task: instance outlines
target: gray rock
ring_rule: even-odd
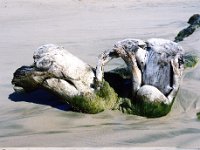
[[[181,46],[176,43],[169,40],[159,39],[151,39],[144,41],[137,39],[126,39],[116,43],[110,51],[105,51],[99,56],[99,60],[96,69],[96,76],[98,81],[102,83],[103,77],[103,66],[107,63],[114,58],[121,57],[125,62],[129,71],[132,76],[132,91],[133,99],[139,97],[146,95],[145,93],[149,93],[147,97],[151,95],[155,95],[148,100],[152,101],[158,101],[158,97],[161,97],[160,102],[164,102],[166,104],[171,104],[177,92],[180,85],[181,76],[184,68],[183,59],[184,51]],[[148,85],[148,88],[145,87]]]

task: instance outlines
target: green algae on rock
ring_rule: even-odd
[[[127,40],[123,40],[122,43],[129,44],[133,41],[133,47],[138,53],[134,56],[128,48],[126,52],[119,48],[117,52],[119,53],[126,62],[128,67],[124,68],[119,68],[109,73],[113,83],[118,86],[118,91],[114,89],[108,80],[102,78],[100,83],[96,82],[97,77],[93,68],[75,56],[66,51],[61,47],[52,44],[39,47],[34,53],[34,62],[33,66],[20,67],[14,74],[13,83],[14,87],[20,87],[26,91],[30,90],[31,91],[39,87],[44,88],[57,95],[60,96],[63,101],[70,104],[75,111],[94,114],[109,109],[116,109],[119,105],[118,109],[125,113],[149,117],[158,117],[163,116],[168,113],[170,109],[171,99],[167,100],[169,98],[161,92],[169,93],[164,91],[168,84],[164,86],[163,91],[160,91],[153,85],[147,89],[145,85],[151,85],[151,80],[161,81],[154,74],[152,79],[148,79],[148,74],[142,79],[141,73],[146,71],[151,72],[155,68],[144,66],[154,62],[146,61],[147,53],[153,51],[152,53],[156,56],[150,60],[158,59],[162,62],[164,58],[159,58],[161,54],[157,55],[153,50],[157,49],[157,51],[161,50],[167,50],[160,52],[165,53],[167,51],[168,55],[162,55],[171,58],[169,59],[165,58],[167,63],[160,63],[157,65],[168,65],[165,69],[170,72],[169,68],[171,63],[171,59],[175,61],[174,54],[178,53],[178,58],[182,59],[182,49],[175,43],[171,41],[162,39],[152,39],[148,40],[149,46],[143,40]],[[146,100],[142,97],[135,101],[134,100],[135,95],[132,93],[144,95],[145,91],[150,95],[154,95],[153,99]],[[178,62],[173,69],[182,72],[182,61]],[[163,84],[156,85],[159,87],[164,85],[166,77],[161,71],[158,75],[161,79],[165,78],[162,82]],[[173,85],[173,89],[175,87],[179,85]],[[122,90],[126,94],[121,94]],[[148,51],[146,50],[146,46],[148,46]],[[172,78],[170,73],[168,77]],[[178,90],[175,88],[175,94]],[[144,83],[148,80],[148,84]],[[169,53],[168,48],[171,48]],[[174,82],[179,84],[179,81]],[[160,49],[161,46],[164,49]],[[109,58],[112,55],[108,55]],[[138,59],[136,61],[136,55]],[[158,98],[161,101],[157,101]],[[158,90],[151,90],[156,89]],[[117,98],[120,97],[124,98]]]
[[[104,76],[103,74],[104,69],[103,68],[109,61],[115,58],[122,58],[126,64],[126,69],[120,68],[111,71],[121,77],[120,80],[114,81],[118,83],[124,79],[128,79],[131,84],[127,84],[131,90],[131,95],[132,96],[128,95],[120,99],[119,110],[123,112],[123,113],[132,114],[149,117],[160,117],[166,115],[170,110],[174,99],[179,89],[181,76],[184,69],[183,61],[184,51],[182,47],[178,44],[172,41],[163,39],[155,38],[150,39],[146,41],[135,39],[129,38],[116,42],[113,47],[108,50],[104,51],[100,56],[96,68],[96,76],[98,81],[101,82]],[[105,78],[106,80],[109,78]]]
[[[117,103],[118,97],[114,90],[109,84],[108,82],[104,81],[102,86],[100,89],[93,93],[88,93],[81,95],[74,96],[73,98],[65,100],[72,106],[72,108],[76,111],[85,113],[89,113],[93,114],[101,112],[108,109],[113,109]]]
[[[200,120],[200,112],[198,112],[197,115],[198,120]]]
[[[199,61],[199,57],[196,55],[192,54],[188,54],[184,56],[184,67],[187,68],[193,68],[197,65]]]
[[[173,102],[170,104],[166,104],[162,102],[153,102],[145,101],[141,99],[140,100],[138,99],[134,101],[127,98],[121,98],[121,104],[120,102],[118,110],[122,112],[122,113],[135,115],[142,116],[149,118],[156,118],[161,117],[166,115],[170,112]]]
[[[135,107],[135,112],[137,112],[136,116],[137,115],[144,116],[150,118],[154,118],[161,117],[166,115],[170,112],[172,104],[173,104],[173,102],[169,104],[166,104],[162,102],[154,102],[144,101],[142,100],[136,104]]]
[[[175,38],[175,40],[173,41],[178,42],[185,40],[183,39],[191,35],[196,29],[200,27],[200,14],[193,14],[195,15],[191,16],[189,20],[188,19],[188,23],[191,24],[186,28],[180,31]]]

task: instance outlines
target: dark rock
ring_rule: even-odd
[[[175,40],[173,41],[178,42],[185,40],[183,39],[191,35],[196,29],[200,27],[200,15],[198,14],[193,14],[195,15],[191,16],[189,20],[188,19],[188,23],[191,24],[186,28],[180,31],[175,38]]]

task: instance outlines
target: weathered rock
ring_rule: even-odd
[[[25,66],[16,70],[12,83],[17,91],[30,91],[40,87],[47,89],[51,92],[56,94],[62,98],[62,100],[72,105],[75,110],[87,113],[97,113],[107,109],[114,109],[116,105],[120,105],[117,95],[113,89],[103,80],[103,65],[113,58],[120,57],[125,61],[128,67],[125,69],[127,73],[123,75],[127,77],[127,81],[130,81],[129,84],[123,84],[124,80],[121,81],[124,89],[128,86],[130,92],[123,96],[133,99],[140,99],[145,102],[146,101],[152,103],[163,103],[166,105],[170,105],[178,89],[182,70],[182,58],[183,52],[182,48],[175,43],[168,40],[158,39],[151,39],[146,42],[136,39],[129,39],[117,42],[112,50],[104,52],[101,56],[96,71],[96,77],[95,72],[90,66],[62,48],[58,46],[50,44],[39,47],[34,53],[34,64],[31,66]],[[110,77],[114,75],[113,77],[117,78],[116,74],[107,73],[107,81],[111,83]],[[123,91],[119,89],[118,91]]]
[[[165,103],[170,105],[178,90],[183,69],[183,58],[184,50],[178,44],[168,40],[160,39],[150,39],[145,42],[141,40],[135,39],[126,39],[116,43],[113,48],[109,51],[105,51],[100,55],[96,71],[96,75],[99,82],[101,82],[103,78],[103,66],[113,58],[121,57],[126,63],[130,73],[132,77],[132,86],[133,98],[138,96],[138,94],[141,94],[143,87],[141,90],[140,88],[145,85],[149,85],[152,86],[152,89],[157,88],[157,90],[152,90],[151,93],[153,95],[158,95],[162,97],[165,96],[166,98],[161,100]],[[150,99],[151,102],[155,100]],[[140,89],[140,92],[137,91]]]
[[[15,71],[12,83],[14,85],[14,89],[19,92],[23,91],[28,92],[40,88],[44,88],[57,95],[60,96],[63,101],[70,104],[76,111],[87,113],[97,113],[107,109],[118,109],[126,113],[146,116],[151,117],[159,117],[167,114],[170,110],[173,98],[174,98],[178,89],[183,67],[182,60],[183,51],[181,47],[171,41],[160,39],[151,39],[146,42],[141,40],[130,39],[117,42],[113,49],[114,50],[104,52],[100,58],[99,63],[104,65],[113,58],[120,57],[125,61],[128,67],[124,68],[117,68],[104,74],[105,78],[98,80],[99,75],[95,76],[95,70],[85,63],[62,48],[55,45],[45,45],[37,49],[34,53],[34,64],[31,66],[23,66]],[[191,55],[187,55],[186,60],[187,66],[193,66],[194,62],[196,62],[196,58]],[[101,77],[103,77],[103,66],[97,66],[97,72],[101,71]],[[125,98],[118,98],[116,91],[120,96]]]
[[[186,28],[180,31],[177,36],[176,36],[174,41],[177,42],[183,41],[184,39],[185,38],[191,35],[196,29],[200,27],[200,14],[193,14],[195,15],[191,16],[189,20],[188,19],[188,23],[191,24]]]
[[[35,50],[35,51],[33,56],[36,69],[42,71],[46,72],[59,79],[62,79],[66,82],[62,83],[69,87],[68,89],[74,89],[75,95],[82,93],[88,93],[86,92],[92,93],[94,89],[93,87],[94,81],[94,76],[95,78],[94,72],[90,66],[78,58],[67,51],[62,47],[56,46],[58,45],[48,44],[49,45],[44,45]],[[48,84],[53,84],[57,81],[52,80],[48,80]],[[71,92],[73,91],[68,91]]]
[[[12,83],[16,91],[20,92],[24,91],[27,92],[32,91],[38,88],[44,88],[57,95],[60,96],[63,101],[70,104],[75,111],[87,113],[97,113],[107,109],[117,109],[125,113],[139,115],[149,117],[160,117],[165,115],[169,112],[180,85],[181,76],[184,68],[195,66],[199,60],[196,56],[191,54],[187,55],[184,54],[184,50],[176,43],[169,40],[159,39],[151,39],[144,41],[137,39],[126,39],[116,43],[112,49],[104,52],[100,55],[96,69],[96,70],[61,47],[51,44],[40,46],[34,53],[34,64],[31,66],[23,66],[15,71]],[[200,23],[199,15],[197,14],[189,19],[188,23],[192,24],[188,28],[181,31],[175,39],[176,42],[180,41],[194,32],[195,29],[199,27]],[[121,57],[126,63],[127,67],[123,68],[117,68],[109,72],[104,72],[103,68],[111,59]]]
[[[105,80],[102,85],[98,90],[95,87],[95,73],[93,70],[93,68],[61,47],[51,44],[47,45],[44,45],[38,48],[34,53],[34,64],[31,66],[23,66],[16,70],[12,82],[14,89],[18,92],[23,92],[21,91],[29,92],[34,90],[38,88],[44,88],[57,95],[65,102],[70,104],[74,110],[81,112],[88,113],[97,113],[102,111],[106,109],[114,109],[118,99],[117,95],[113,89],[109,85]]]
[[[126,39],[116,43],[110,51],[105,51],[99,56],[99,60],[96,69],[96,76],[98,81],[101,82],[103,79],[103,66],[107,63],[114,58],[120,57],[124,60],[127,65],[126,69],[117,70],[111,71],[118,74],[123,78],[129,78],[131,75],[132,86],[132,96],[127,96],[131,99],[125,99],[121,101],[121,104],[119,104],[119,109],[123,112],[151,117],[160,117],[167,114],[170,110],[174,99],[178,91],[180,84],[181,77],[184,67],[183,62],[184,49],[176,43],[169,40],[159,39],[150,39],[145,42],[141,40],[135,39]]]
[[[185,54],[182,48],[176,43],[183,40],[194,32],[200,25],[200,15],[195,13],[188,21],[189,27],[181,30],[175,38],[174,42],[162,39],[150,39],[146,41],[135,39],[127,39],[117,42],[111,50],[104,51],[99,57],[99,58],[96,70],[84,62],[67,51],[62,47],[51,44],[40,46],[34,53],[34,64],[30,66],[23,66],[16,70],[12,81],[15,91],[20,92],[29,92],[39,88],[44,88],[61,97],[64,102],[68,103],[77,111],[87,113],[97,113],[107,109],[118,109],[125,113],[145,116],[150,117],[160,117],[167,114],[170,110],[174,99],[176,95],[180,85],[181,76],[184,68],[193,67],[199,62],[199,57],[194,54]],[[121,57],[125,62],[127,67],[121,68],[117,68],[111,71],[104,73],[103,68],[111,59]],[[197,115],[199,118],[199,113]]]

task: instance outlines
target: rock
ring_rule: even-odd
[[[198,120],[200,120],[200,112],[198,112],[197,115]]]
[[[160,117],[166,115],[170,110],[179,88],[183,69],[189,67],[194,67],[199,60],[197,56],[190,54],[185,55],[182,47],[178,44],[172,41],[163,39],[150,39],[146,41],[138,39],[127,39],[116,42],[112,49],[103,52],[99,57],[96,70],[89,65],[67,51],[62,47],[52,44],[44,45],[35,50],[33,55],[34,61],[33,65],[29,66],[23,66],[16,70],[12,81],[15,91],[20,92],[30,92],[38,88],[44,88],[57,95],[60,96],[63,101],[70,104],[75,111],[87,113],[97,113],[109,109],[117,109],[125,113],[139,115],[149,117]],[[177,43],[194,32],[200,25],[200,15],[196,14],[191,17],[188,22],[190,26],[179,33],[175,39]],[[109,72],[104,73],[104,67],[111,59],[121,57],[125,62],[127,66],[124,68],[117,68]]]
[[[144,85],[150,85],[153,87],[157,88],[157,90],[151,90],[151,92],[157,92],[152,94],[165,96],[168,101],[163,103],[171,104],[178,90],[181,77],[183,70],[183,59],[184,51],[181,46],[176,43],[169,40],[159,39],[150,39],[145,42],[141,40],[135,39],[126,39],[116,43],[110,51],[106,51],[101,54],[97,65],[96,74],[97,78],[101,83],[103,75],[103,66],[113,58],[121,57],[125,62],[130,73],[132,78],[132,87],[133,99],[138,96],[141,92],[138,93],[138,90]]]
[[[119,105],[119,110],[130,114],[134,114],[143,116],[154,117],[160,117],[167,114],[170,110],[174,99],[178,91],[182,74],[184,67],[184,60],[183,62],[184,51],[182,47],[178,44],[172,41],[163,39],[151,39],[144,41],[137,39],[126,39],[116,43],[113,48],[102,53],[99,57],[96,69],[96,76],[98,81],[102,82],[104,77],[103,72],[103,68],[108,62],[114,58],[121,57],[125,62],[128,68],[115,69],[110,72],[114,72],[123,78],[129,79],[131,76],[132,85],[131,83],[132,91],[132,95],[126,94],[128,95],[124,100],[124,102],[121,98],[121,102]],[[128,89],[125,90],[129,91]]]
[[[85,93],[89,92],[92,93],[94,89],[92,87],[94,83],[94,79],[95,75],[94,72],[90,66],[75,56],[70,53],[62,47],[60,47],[56,45],[51,44],[47,44],[40,47],[34,51],[34,56],[33,54],[34,62],[35,66],[37,70],[44,71],[59,79],[63,79],[69,87],[72,87],[76,89],[78,93]]]
[[[184,67],[187,68],[193,68],[197,65],[199,61],[199,57],[197,55],[188,53],[185,55],[184,56]]]
[[[87,64],[67,51],[63,48],[52,44],[47,44],[49,45],[44,45],[35,50],[33,57],[34,59],[34,64],[31,66],[23,66],[16,70],[13,78],[12,83],[16,92],[30,92],[38,88],[43,88],[61,97],[61,100],[65,102],[70,104],[75,111],[87,113],[97,113],[102,111],[106,109],[114,109],[118,99],[117,95],[107,82],[105,81],[100,88],[96,89],[95,82],[95,73],[93,69]]]
[[[63,48],[52,44],[40,46],[34,53],[34,63],[30,66],[23,66],[16,70],[12,82],[15,90],[19,92],[29,92],[39,88],[44,88],[57,95],[60,96],[63,101],[70,104],[75,111],[87,113],[97,113],[109,109],[118,109],[124,112],[151,117],[160,117],[170,111],[171,105],[177,93],[183,69],[183,57],[184,51],[178,44],[168,40],[160,39],[152,39],[145,41],[134,39],[127,39],[117,42],[112,50],[104,52],[100,55],[96,71],[87,64],[67,51]],[[117,68],[104,74],[103,69],[99,64],[105,65],[107,62],[116,57],[121,57],[126,62],[127,66],[126,68]],[[186,58],[188,66],[193,65],[197,58],[188,54]],[[99,77],[98,73],[103,73]],[[119,95],[119,98],[116,93],[116,91]]]
[[[169,101],[165,95],[159,91],[156,87],[149,85],[144,85],[138,90],[137,95],[137,99],[140,100],[145,101],[143,102],[148,102],[155,103],[153,102],[159,103],[164,102],[162,103],[167,104],[171,103],[167,101]]]
[[[191,25],[196,24],[198,24],[200,21],[200,14],[194,14],[194,15],[190,17],[187,23]]]
[[[134,39],[126,39],[121,41],[117,42],[112,50],[104,52],[100,55],[96,71],[87,64],[67,51],[63,48],[52,44],[39,47],[34,53],[34,63],[30,66],[23,66],[16,70],[12,82],[15,90],[21,92],[21,91],[28,92],[32,91],[38,88],[44,88],[57,95],[65,102],[70,104],[75,111],[87,113],[97,113],[109,109],[116,109],[131,114],[152,117],[160,117],[167,114],[170,110],[173,100],[175,97],[178,90],[183,68],[183,57],[184,51],[178,44],[168,40],[160,39],[152,39],[145,41]],[[122,68],[117,68],[104,74],[103,67],[98,64],[106,65],[107,62],[116,57],[121,57],[126,63],[128,67]],[[186,57],[188,64],[195,64],[196,58],[190,55]],[[102,75],[98,76],[98,73],[102,73]],[[100,76],[102,76],[102,79],[98,80]]]
[[[184,39],[185,38],[191,35],[196,29],[200,27],[200,15],[198,14],[193,14],[195,15],[191,16],[189,20],[188,19],[188,23],[191,24],[186,28],[180,31],[177,36],[176,36],[174,41],[177,42],[183,41]]]

